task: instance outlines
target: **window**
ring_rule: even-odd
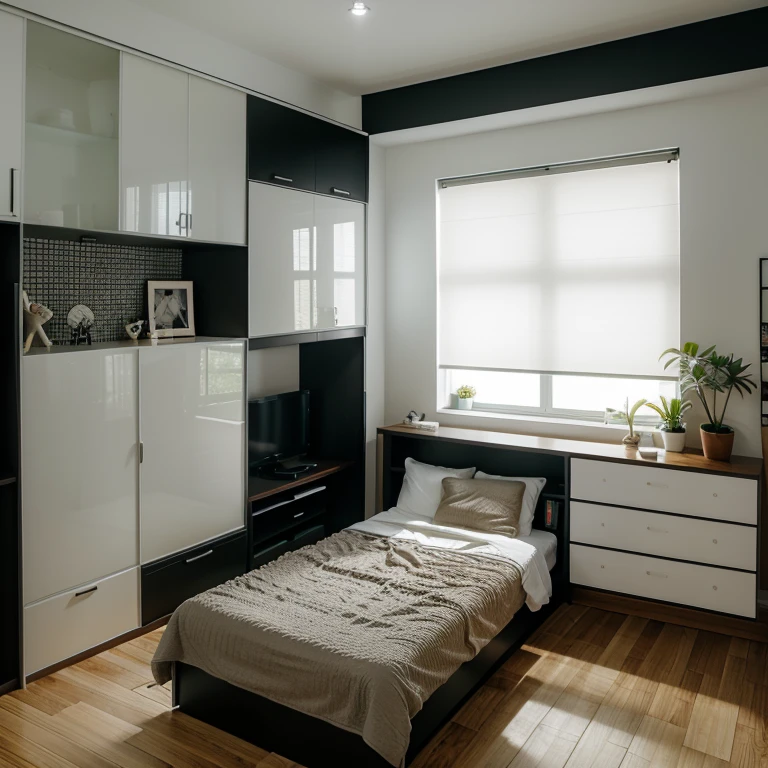
[[[468,383],[476,388],[475,408],[598,419],[604,417],[606,410],[623,408],[625,398],[657,400],[660,395],[676,395],[675,377],[665,377],[657,358],[664,349],[679,345],[679,214],[677,152],[672,150],[636,156],[439,181],[438,188],[438,405],[452,406],[457,386]]]

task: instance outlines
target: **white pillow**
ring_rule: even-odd
[[[405,475],[397,504],[399,510],[427,517],[433,518],[440,504],[442,496],[442,480],[447,477],[470,479],[475,474],[475,468],[459,469],[448,468],[421,463],[409,457],[405,459]]]
[[[538,498],[546,483],[546,478],[518,477],[510,477],[487,474],[478,470],[475,476],[476,479],[501,480],[524,482],[526,486],[519,523],[519,536],[528,536],[531,534],[535,511],[537,504]]]

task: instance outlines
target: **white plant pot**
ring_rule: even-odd
[[[458,410],[471,410],[473,406],[473,398],[458,398]]]
[[[665,450],[672,452],[683,452],[685,448],[686,436],[686,432],[671,432],[662,430],[661,433]]]

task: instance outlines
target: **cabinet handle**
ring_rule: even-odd
[[[646,573],[649,576],[661,578],[668,578],[668,574],[661,572],[654,572],[656,571],[647,570]]]
[[[320,492],[326,490],[326,486],[319,486],[303,492],[294,495],[294,501]]]
[[[656,527],[651,526],[647,526],[647,530],[651,532],[655,532],[664,534],[668,534],[669,532],[668,530]]]
[[[212,554],[214,550],[212,549],[201,554],[185,560],[185,564],[188,564],[204,558]]]
[[[294,519],[304,516],[305,512],[301,512],[293,515]]]
[[[332,191],[334,195],[335,194],[350,197],[352,193],[346,190],[334,187],[332,187]]]
[[[176,222],[176,226],[178,226],[180,230],[184,230],[188,235],[189,229],[189,214],[185,213],[180,213],[179,218]]]
[[[78,597],[93,593],[97,591],[98,587],[98,585],[96,585],[89,588],[75,593],[75,597]]]
[[[143,442],[139,442],[139,464],[143,463],[144,459],[144,446]]]
[[[286,177],[275,174],[273,174],[273,180],[288,183],[294,183],[294,179]]]
[[[10,168],[10,216],[15,217],[19,216],[17,209],[17,201],[19,196],[16,191],[18,169],[14,168]]]

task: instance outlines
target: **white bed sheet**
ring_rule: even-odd
[[[411,540],[426,546],[452,550],[510,560],[522,569],[522,586],[526,593],[526,604],[533,612],[549,602],[552,592],[550,573],[556,548],[556,537],[552,534],[537,530],[527,537],[518,538],[460,528],[438,525],[430,518],[402,511],[395,507],[349,527],[351,529],[376,535]]]

